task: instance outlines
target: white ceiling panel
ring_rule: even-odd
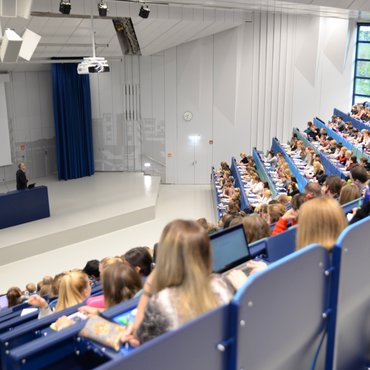
[[[316,5],[330,7],[335,7],[344,9],[348,9],[349,7],[353,2],[353,0],[313,0],[312,5]]]
[[[119,2],[116,2],[117,16],[120,17],[130,17],[130,4],[126,2],[121,1],[117,1]]]
[[[32,5],[32,11],[41,12],[46,12],[50,11],[52,2],[50,1],[52,0],[33,0]]]
[[[199,37],[197,36],[188,40],[189,41],[190,41],[194,40],[200,37],[206,37],[232,28],[236,27],[235,25],[225,24],[219,24],[215,23],[213,24],[199,32]]]
[[[34,55],[32,59],[39,57],[48,57],[57,56],[62,47],[60,46],[50,46],[46,47],[40,48],[41,50],[39,52],[39,48],[37,48]]]
[[[140,37],[138,37],[140,48],[144,48],[151,44],[155,42],[156,40],[161,39],[172,32],[171,30],[182,21],[171,21],[165,22],[161,21],[159,25],[153,25],[153,29],[146,29],[146,32],[136,32],[137,35],[140,34]]]
[[[290,2],[294,3],[293,2],[295,3],[302,4],[311,4],[313,0],[295,0]]]
[[[370,19],[370,0],[291,0],[287,1],[269,0],[190,0],[178,0],[177,4],[169,0],[155,0],[155,4],[147,3],[151,10],[149,18],[143,19],[137,16],[142,3],[108,0],[109,18],[94,18],[95,42],[99,45],[110,45],[97,47],[97,54],[102,56],[121,57],[122,53],[111,18],[116,16],[125,17],[131,16],[140,47],[143,55],[152,55],[174,46],[232,28],[252,19],[252,10],[265,10],[284,13],[307,14],[326,17],[359,19],[365,21]],[[16,18],[0,18],[2,29],[11,28],[21,35],[26,27],[41,35],[42,39],[34,54],[34,58],[48,58],[54,56],[65,57],[91,53],[92,36],[90,14],[97,15],[97,0],[72,0],[71,16],[59,15],[59,6],[60,0],[33,0],[32,10],[33,14],[30,19]],[[75,44],[82,44],[78,48]]]
[[[138,35],[139,45],[146,45],[146,47],[141,47],[141,51],[143,55],[150,55],[169,48],[173,46],[173,40],[177,40],[179,41],[178,45],[183,43],[187,41],[190,36],[185,36],[191,31],[192,33],[197,32],[206,26],[202,23],[197,23],[190,21],[182,21],[174,25],[170,30],[153,41],[149,44],[144,41],[144,40],[140,42],[140,39]]]
[[[36,17],[31,17],[28,25],[27,28],[31,29],[33,32],[40,33],[43,31],[45,26],[48,21],[48,18]]]
[[[370,11],[370,1],[368,0],[356,0],[350,7],[350,9],[354,9],[355,10],[359,9],[363,11]]]

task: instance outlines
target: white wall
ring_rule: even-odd
[[[163,53],[149,57],[125,57],[122,63],[113,63],[111,74],[92,76],[92,86],[95,147],[97,170],[140,170],[144,161],[151,157],[158,166],[164,181],[168,183],[208,183],[211,166],[237,155],[242,151],[250,153],[255,146],[260,150],[268,149],[274,136],[285,142],[290,138],[293,126],[303,128],[315,115],[328,120],[334,107],[347,110],[351,104],[355,24],[344,20],[301,15],[290,15],[256,12],[252,21],[236,28],[190,42],[167,50]],[[127,84],[134,84],[140,92],[139,97],[127,99],[123,92]],[[132,119],[127,119],[126,111],[136,100],[140,100],[139,113]],[[192,121],[186,121],[183,116],[187,110],[193,113]],[[199,135],[199,141],[194,144],[188,137]],[[105,132],[107,116],[112,129]],[[113,144],[108,140],[113,132]],[[129,158],[134,159],[134,164],[130,166]]]
[[[312,18],[300,16],[299,21],[300,27],[297,27],[297,40],[303,41],[296,47],[296,60],[294,72],[294,95],[292,111],[292,122],[295,127],[305,128],[308,120],[310,120],[316,115],[326,121],[332,116],[334,106],[345,111],[350,111],[352,99],[355,47],[356,24],[347,20],[324,18]]]
[[[15,72],[10,74],[10,82],[5,83],[6,96],[12,157],[12,165],[0,167],[0,181],[14,181],[17,164],[22,161],[27,163],[27,175],[30,180],[52,174],[56,173],[55,135],[53,109],[52,92],[52,83],[50,70],[45,71],[31,72]]]
[[[9,123],[6,103],[6,99],[4,82],[0,82],[0,166],[6,166],[11,164],[11,148],[9,130]]]
[[[254,146],[261,150],[269,149],[273,136],[285,141],[290,138],[293,127],[305,127],[307,121],[318,115],[327,120],[335,106],[347,110],[351,103],[353,63],[354,26],[347,21],[309,16],[255,13],[253,21],[237,28],[170,49],[165,52],[166,164],[166,181],[172,183],[207,183],[211,165],[217,166],[221,160],[229,160],[243,150],[250,154]],[[193,153],[188,137],[192,133],[198,133],[202,139],[196,150],[196,170],[192,169]],[[183,113],[188,110],[192,111],[194,117],[191,122],[184,122]],[[209,140],[213,140],[213,145],[209,144]]]
[[[125,56],[121,62],[110,63],[111,72],[102,74],[90,75],[93,127],[95,166],[96,171],[142,171],[144,162],[150,162],[152,167],[145,172],[165,176],[164,145],[164,87],[163,54],[150,57]]]

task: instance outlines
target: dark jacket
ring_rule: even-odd
[[[27,189],[27,184],[28,180],[27,180],[25,172],[19,169],[16,174],[16,175],[17,190],[22,190]]]

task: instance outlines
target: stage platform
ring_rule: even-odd
[[[51,217],[1,230],[0,247],[0,266],[76,243],[151,220],[155,218],[155,211],[160,185],[160,177],[145,176],[141,173],[103,173],[97,172],[94,176],[66,181],[60,181],[56,178],[50,177],[35,179],[31,179],[32,182],[36,181],[37,185],[44,185],[48,187]],[[14,190],[15,184],[0,185],[0,193]]]

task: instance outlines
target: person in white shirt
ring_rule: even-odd
[[[255,176],[253,177],[252,178],[251,186],[251,190],[254,194],[258,194],[261,195],[264,189],[264,185],[262,181],[256,176]]]

